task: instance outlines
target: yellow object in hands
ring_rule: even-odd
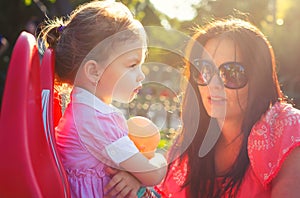
[[[140,116],[134,116],[136,117],[132,117],[127,121],[129,132],[128,137],[134,142],[136,146],[143,155],[149,159],[151,159],[155,154],[155,152],[160,140],[160,135],[158,127],[150,120],[147,118]]]

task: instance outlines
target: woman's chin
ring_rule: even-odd
[[[224,119],[226,115],[226,112],[225,111],[215,110],[213,111],[208,111],[208,115],[213,118],[220,119]]]

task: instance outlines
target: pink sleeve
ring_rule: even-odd
[[[256,175],[260,181],[265,187],[275,178],[281,167],[284,161],[289,154],[292,150],[300,145],[300,110],[294,108],[290,105],[286,104],[276,103],[261,119],[261,120],[256,123],[252,129],[248,139],[248,152],[251,165]]]
[[[128,131],[125,118],[120,114],[115,112],[113,113],[103,113],[83,104],[73,104],[74,123],[83,147],[85,147],[93,156],[102,161],[104,160],[108,161],[105,163],[111,163],[111,158],[107,154],[105,147],[117,141],[122,138],[127,137]],[[135,150],[131,152],[136,152]],[[132,148],[133,146],[129,147]]]

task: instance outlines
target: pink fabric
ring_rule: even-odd
[[[108,145],[119,140],[121,138],[127,136],[128,131],[125,119],[122,114],[112,107],[103,103],[96,99],[91,97],[91,94],[84,90],[76,87],[72,94],[72,100],[68,106],[56,129],[56,141],[58,151],[67,174],[68,180],[70,185],[71,197],[94,198],[101,198],[104,196],[103,192],[103,188],[111,178],[105,172],[105,168],[108,164],[117,166],[107,154],[105,148]],[[134,151],[130,154],[133,155]]]
[[[253,170],[261,183],[266,187],[272,180],[277,174],[283,162],[287,156],[295,147],[300,146],[300,110],[294,108],[290,105],[278,102],[273,106],[259,122],[255,124],[248,139],[248,151],[249,157]]]
[[[248,153],[250,160],[250,164],[240,188],[237,196],[238,198],[251,197],[271,197],[271,183],[279,171],[284,161],[291,151],[300,145],[300,110],[294,108],[288,104],[278,102],[268,110],[264,116],[255,124],[251,131],[248,141]],[[187,165],[188,160],[186,156],[183,161],[179,164],[179,160],[177,159],[171,168],[170,172],[164,183],[156,187],[156,190],[160,192],[163,197],[181,198],[188,197],[186,194],[187,188],[181,190],[181,186],[187,175],[188,168]],[[226,194],[222,197],[228,197]]]

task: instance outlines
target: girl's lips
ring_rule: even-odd
[[[136,90],[135,88],[133,92],[137,94],[138,94],[140,90],[142,87],[143,86],[140,86],[136,88]]]

